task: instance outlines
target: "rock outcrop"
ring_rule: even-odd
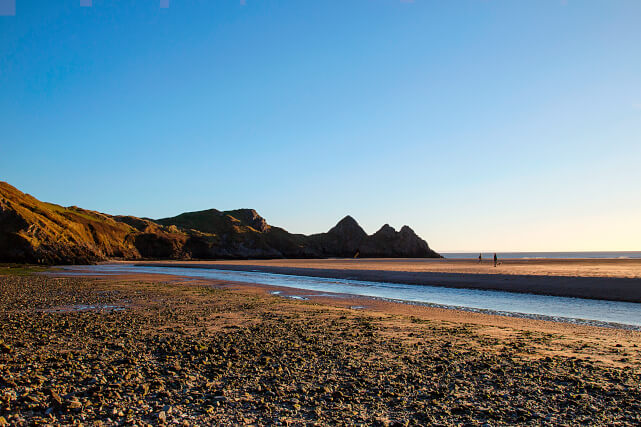
[[[429,253],[433,256],[438,255],[429,248],[428,244],[422,239],[408,226],[403,226],[399,232],[386,223],[382,228],[367,239],[362,246],[360,252],[361,256],[368,257],[385,257],[389,256],[394,257],[425,257],[425,253]]]
[[[130,216],[113,216],[76,207],[65,207],[40,201],[29,195],[23,193],[6,183],[0,181],[0,261],[40,263],[50,264],[89,263],[110,259],[210,259],[352,257],[440,257],[406,225],[398,233],[387,224],[370,237],[351,216],[347,216],[328,232],[309,236],[290,233],[281,228],[272,226],[253,209],[241,209],[229,211],[209,210],[185,213],[174,217],[155,220]]]
[[[322,256],[352,257],[357,256],[359,249],[368,236],[367,234],[351,216],[346,216],[335,226],[326,233],[318,234],[310,236],[311,244],[317,248]]]
[[[422,239],[408,226],[403,226],[400,233],[386,223],[379,231],[369,236],[352,217],[347,216],[327,233],[319,234],[310,236],[310,240],[319,250],[322,256],[329,257],[335,256],[344,257],[410,257],[414,258],[441,257],[437,253],[430,249],[427,243]]]

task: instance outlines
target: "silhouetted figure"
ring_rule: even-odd
[[[496,253],[494,253],[494,267],[496,267],[498,262],[498,258]]]
[[[478,257],[478,262],[481,263],[482,261],[482,254],[480,253]]]

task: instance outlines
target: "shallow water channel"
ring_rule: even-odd
[[[165,274],[196,278],[212,279],[233,282],[242,282],[337,294],[370,297],[407,303],[519,317],[531,318],[641,330],[641,304],[635,303],[527,294],[485,290],[446,288],[442,287],[353,280],[276,274],[256,271],[238,271],[201,268],[138,266],[129,264],[100,264],[102,265],[62,267],[70,274],[113,274],[128,273]],[[305,299],[305,295],[294,293],[288,297],[299,296]]]

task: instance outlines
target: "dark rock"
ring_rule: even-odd
[[[61,407],[62,405],[62,400],[60,396],[56,391],[52,389],[49,393],[52,400],[53,405],[57,407]]]
[[[327,233],[310,236],[310,240],[318,247],[323,256],[360,257],[392,257],[433,258],[441,256],[430,249],[427,243],[415,234],[413,230],[407,226],[402,227],[401,231],[397,232],[387,224],[369,237],[352,217],[347,216]]]
[[[13,353],[13,349],[8,345],[3,342],[0,341],[0,353],[3,353],[8,354]]]
[[[270,228],[265,219],[258,214],[254,209],[239,209],[236,210],[225,212],[229,215],[240,220],[243,224],[251,227],[255,230],[261,232],[267,232]]]
[[[0,261],[7,261],[52,264],[85,264],[114,258],[131,259],[212,259],[354,257],[439,257],[433,250],[408,227],[404,226],[399,233],[387,224],[370,237],[351,216],[347,216],[328,232],[309,236],[290,233],[281,228],[271,226],[253,208],[228,211],[208,210],[184,213],[174,217],[155,220],[130,216],[112,216],[75,207],[64,207],[42,202],[18,190],[6,183],[0,181]]]

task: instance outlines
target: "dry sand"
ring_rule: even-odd
[[[589,259],[501,260],[497,267],[487,260],[480,264],[475,260],[411,259],[312,259],[305,260],[189,261],[161,261],[136,263],[142,265],[210,268],[247,271],[254,270],[272,273],[376,281],[464,288],[487,289],[560,296],[635,302],[641,302],[641,259]]]

